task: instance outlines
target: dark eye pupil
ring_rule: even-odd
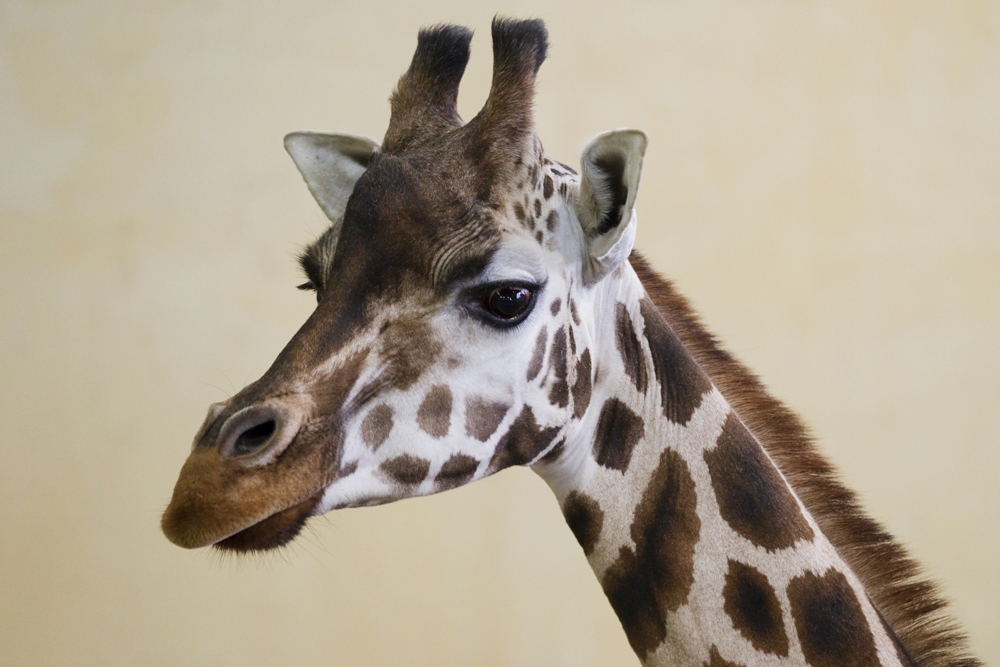
[[[519,287],[502,287],[494,290],[490,293],[487,304],[490,311],[498,317],[505,319],[512,319],[523,313],[530,303],[531,293],[528,289]]]

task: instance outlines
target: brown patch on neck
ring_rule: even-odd
[[[803,653],[808,663],[814,667],[880,667],[872,632],[864,615],[862,608],[845,576],[841,573],[831,569],[822,577],[809,572],[790,581],[787,591],[792,614]]]
[[[707,331],[684,298],[676,292],[671,284],[656,274],[638,252],[632,252],[630,262],[647,292],[669,325],[770,456],[824,533],[861,581],[876,607],[884,616],[916,663],[924,667],[976,667],[982,664],[969,655],[964,636],[944,611],[946,604],[933,585],[925,579],[918,565],[894,539],[863,512],[854,493],[841,484],[833,468],[816,449],[798,417],[770,395],[756,376],[720,346],[712,334]]]
[[[563,513],[566,521],[587,556],[592,553],[600,537],[603,525],[604,515],[599,505],[594,499],[579,491],[573,491],[567,497],[563,506]]]
[[[784,480],[756,441],[735,415],[730,413],[714,448],[704,453],[722,517],[735,531],[755,544],[770,550],[792,547],[798,540],[812,541],[814,534],[801,512],[799,506]]]
[[[628,468],[634,448],[645,434],[644,421],[621,400],[613,397],[606,400],[601,409],[594,437],[593,452],[597,463],[607,468],[614,469],[624,473]]]
[[[622,547],[618,557],[605,573],[602,586],[624,629],[630,644],[641,660],[645,660],[666,638],[666,616],[686,602],[694,577],[694,551],[700,535],[701,522],[696,512],[696,489],[687,464],[675,450],[667,449],[662,452],[659,463],[636,509],[630,532],[636,548]]]
[[[654,305],[647,297],[640,302],[640,309],[644,322],[644,333],[648,341],[655,375],[660,388],[663,413],[666,418],[681,425],[685,425],[701,403],[703,394],[711,389],[711,382]]]
[[[756,650],[780,656],[788,656],[789,643],[784,626],[782,610],[776,593],[765,575],[749,565],[730,559],[723,590],[724,610],[730,618],[735,629],[754,646]]]
[[[629,312],[624,304],[618,303],[616,307],[616,346],[622,359],[625,371],[639,393],[645,394],[648,383],[648,378],[645,360],[642,348],[635,332]]]

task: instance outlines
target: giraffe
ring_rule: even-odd
[[[647,137],[634,129],[600,134],[583,149],[580,172],[545,157],[532,120],[534,83],[547,51],[547,31],[540,20],[493,20],[494,69],[490,94],[481,112],[465,124],[455,108],[459,84],[469,57],[471,30],[449,24],[421,30],[413,60],[391,96],[391,119],[383,142],[345,134],[292,133],[284,144],[331,225],[300,257],[308,289],[316,292],[317,307],[263,376],[226,401],[211,406],[162,518],[163,533],[181,547],[253,552],[277,548],[294,539],[309,518],[339,508],[373,505],[452,489],[515,465],[530,466],[548,483],[639,659],[646,665],[756,666],[975,666],[961,634],[942,612],[943,602],[901,547],[865,514],[813,446],[796,416],[767,394],[759,380],[717,344],[681,296],[633,248],[637,220],[634,208]]]

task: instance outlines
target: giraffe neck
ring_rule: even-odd
[[[633,269],[627,264],[592,301],[592,347],[598,351],[590,406],[559,450],[534,467],[554,489],[567,519],[624,628],[630,644],[646,665],[910,665],[856,576],[834,548],[765,451],[653,305]]]

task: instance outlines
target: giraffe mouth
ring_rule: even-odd
[[[292,541],[300,532],[319,504],[324,494],[324,488],[305,500],[275,513],[217,542],[213,546],[219,550],[232,552],[243,553],[267,551],[281,547]]]

